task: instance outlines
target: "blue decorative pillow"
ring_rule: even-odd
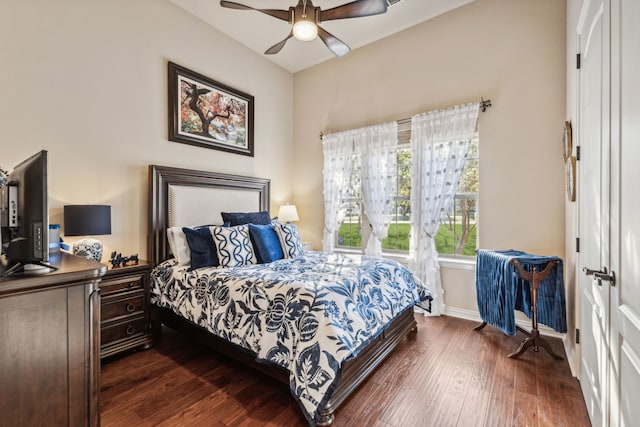
[[[183,227],[182,229],[185,235],[190,251],[190,270],[210,266],[218,266],[219,263],[213,238],[209,227],[195,228]]]
[[[284,254],[277,234],[272,224],[265,225],[248,224],[251,240],[259,263],[269,263],[284,258]]]
[[[266,211],[262,211],[258,212],[221,212],[222,219],[225,224],[229,222],[231,226],[233,226],[248,224],[254,224],[265,225],[271,223],[271,219],[269,213]]]
[[[285,258],[295,258],[304,254],[304,250],[299,232],[294,224],[288,223],[283,224],[274,220],[273,224],[278,235]]]
[[[250,239],[248,225],[242,225],[230,227],[210,227],[217,249],[217,255],[221,266],[226,267],[232,267],[255,264],[257,262],[253,248]]]

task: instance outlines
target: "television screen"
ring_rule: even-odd
[[[48,249],[48,235],[49,229],[48,212],[47,151],[42,150],[14,167],[13,171],[9,174],[7,184],[2,190],[2,239],[8,262],[7,267],[13,271],[18,271],[27,264],[43,264],[49,260]]]

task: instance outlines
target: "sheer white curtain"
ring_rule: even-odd
[[[360,153],[362,172],[362,199],[365,214],[371,227],[371,233],[368,239],[365,254],[373,256],[382,256],[382,241],[387,235],[391,215],[394,211],[393,198],[396,194],[397,182],[396,176],[397,160],[397,121],[373,126],[354,131],[354,141],[356,150]]]
[[[435,244],[435,237],[439,230],[442,217],[451,206],[464,164],[466,154],[476,131],[479,103],[473,103],[453,107],[446,110],[441,110],[420,114],[412,117],[411,137],[412,174],[411,210],[410,268],[430,287],[434,297],[432,314],[437,315],[444,313],[444,306],[437,250]]]
[[[323,241],[323,251],[331,253],[335,246],[334,238],[335,234],[345,217],[347,204],[345,200],[348,192],[352,169],[353,147],[353,132],[341,132],[340,133],[328,134],[323,137],[324,166],[323,170],[324,190],[324,201],[325,223]]]

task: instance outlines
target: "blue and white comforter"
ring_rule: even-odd
[[[310,425],[314,425],[336,382],[343,362],[355,356],[361,348],[378,336],[393,319],[407,308],[422,302],[431,302],[430,292],[411,272],[394,261],[379,258],[310,252],[299,258],[279,260],[273,263],[231,268],[204,268],[188,272],[188,266],[178,266],[176,260],[168,260],[157,266],[152,273],[151,303],[167,308],[218,336],[253,352],[258,360],[277,364],[289,370],[291,391],[300,404]]]

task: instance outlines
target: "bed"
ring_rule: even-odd
[[[417,303],[428,306],[431,299],[427,289],[408,271],[393,261],[360,256],[347,256],[314,252],[262,264],[190,269],[172,257],[167,236],[167,228],[182,225],[212,224],[212,212],[248,212],[269,210],[270,180],[264,179],[151,165],[149,169],[150,197],[150,225],[149,257],[156,266],[152,272],[151,315],[154,333],[158,334],[163,323],[204,344],[287,384],[310,425],[331,425],[334,412],[385,358],[416,326],[412,307]]]

